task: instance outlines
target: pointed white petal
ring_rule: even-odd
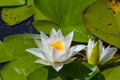
[[[53,61],[56,62],[62,62],[66,60],[67,54],[68,53],[65,53],[62,51],[57,50],[53,49],[53,54],[52,52],[53,56]]]
[[[101,53],[100,60],[101,60],[105,57],[111,48],[110,47],[109,45],[106,49],[103,49],[105,50]]]
[[[54,40],[56,37],[56,33],[57,35],[56,29],[55,31],[54,27],[50,33],[50,39]]]
[[[73,37],[74,34],[73,31],[68,34],[67,35],[65,38],[65,41],[64,39],[66,49],[68,49],[70,47]]]
[[[42,32],[40,32],[40,36],[42,40],[47,40],[48,38],[48,36]]]
[[[100,53],[102,54],[103,53],[105,49],[103,45],[103,42],[99,40],[100,48]]]
[[[94,41],[90,39],[89,38],[88,45],[89,47],[93,47],[94,45]]]
[[[39,58],[46,60],[44,59],[46,59],[43,54],[39,49],[35,48],[29,48],[31,49],[26,49],[26,51],[31,53]]]
[[[70,54],[69,52],[68,57],[72,57],[73,56],[86,47],[85,45],[77,45],[70,48]]]
[[[62,70],[63,65],[62,64],[60,65],[52,65],[52,67],[58,72],[61,68]]]
[[[68,58],[69,60],[68,54],[66,53],[61,55],[57,58],[57,62],[63,62],[67,60]]]
[[[39,59],[34,62],[37,63],[38,63],[46,65],[50,65],[50,62],[47,61],[42,59]]]
[[[46,53],[48,53],[50,50],[50,45],[48,41],[49,41],[48,35],[47,37],[44,33],[41,32],[41,48],[39,44],[39,47]]]
[[[59,50],[57,50],[53,49],[52,55],[53,57],[53,61],[56,62],[58,61],[58,59],[61,55]]]
[[[102,65],[108,61],[109,60],[110,60],[113,55],[117,52],[117,48],[113,47],[111,49],[109,45],[102,54],[100,58],[100,64]]]
[[[48,48],[49,50],[49,45],[48,41],[49,39],[47,35],[46,35],[42,32],[40,32],[41,36],[40,34],[41,38],[41,43],[43,48],[47,50]]]
[[[62,34],[61,30],[59,29],[57,32],[56,37],[57,35],[57,38],[63,37]]]
[[[41,41],[38,39],[33,40],[35,41],[36,44],[40,49],[42,45],[41,46]]]
[[[87,58],[89,54],[90,55],[94,46],[94,41],[93,41],[90,39],[89,39],[86,52]]]
[[[53,55],[50,53],[52,52],[46,53],[45,52],[41,50],[41,51],[43,54],[46,60],[50,61],[48,62],[53,62]]]

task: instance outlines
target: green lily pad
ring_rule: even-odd
[[[97,1],[92,5],[87,8],[85,14],[84,12],[83,20],[84,18],[84,22],[86,26],[89,31],[90,32],[99,38],[110,44],[115,46],[119,48],[120,48],[120,26],[118,21],[120,18],[119,19],[118,14],[120,15],[120,13],[113,13],[115,12],[110,8],[112,7],[108,4],[109,2],[109,0],[99,0]]]
[[[27,80],[47,80],[48,72],[49,71],[45,68],[41,67],[42,68],[37,69],[28,76]]]
[[[36,47],[36,45],[33,39],[27,38],[26,34],[15,34],[17,35],[12,35],[4,38],[3,45],[5,46],[6,50],[6,51],[10,52],[11,55],[16,59],[20,58],[18,57],[23,57],[25,55],[29,53],[25,51],[25,49],[33,47]]]
[[[1,7],[6,6],[17,6],[24,5],[26,2],[26,0],[0,0],[0,7],[3,6]]]
[[[47,34],[49,34],[53,27],[54,28],[57,30],[57,29],[61,29],[62,33],[65,35],[72,31],[74,31],[74,36],[73,40],[75,41],[82,42],[87,42],[89,38],[94,39],[96,38],[94,37],[90,34],[88,33],[90,32],[87,32],[83,24],[79,25],[69,26],[62,26],[58,25],[55,23],[51,21],[43,20],[37,20],[39,21],[35,21],[33,24],[38,31],[42,31]],[[84,27],[81,27],[82,26]]]
[[[62,1],[60,0],[54,0],[56,1],[50,0],[34,0],[35,4],[40,11],[40,15],[43,15],[39,17],[39,20],[42,20],[40,21],[35,21],[34,24],[35,28],[39,31],[47,32],[47,33],[51,31],[51,27],[49,26],[55,27],[53,28],[58,28],[62,29],[63,34],[64,33],[71,32],[69,31],[74,30],[76,36],[74,40],[77,41],[83,42],[87,42],[89,38],[93,38],[93,36],[86,30],[82,21],[82,14],[85,9],[94,2],[97,0],[89,0],[91,1],[83,0],[75,0],[77,1],[71,0],[67,1],[67,0]],[[56,23],[54,24],[59,26],[57,27],[58,26],[51,25],[51,22]],[[43,28],[42,26],[47,26]],[[34,15],[36,16],[39,14]],[[52,1],[52,5],[51,3]],[[37,19],[38,20],[38,17]],[[41,29],[42,28],[44,29]]]
[[[2,18],[8,25],[12,26],[16,24],[18,24],[22,22],[30,17],[35,13],[36,7],[35,7],[33,2],[35,1],[33,0],[27,0],[27,4],[23,6],[15,7],[10,7],[2,8]]]
[[[0,71],[0,73],[1,77],[5,80],[26,80],[28,75],[35,70],[41,66],[43,66],[39,64],[35,64],[34,62],[37,58],[37,57],[31,54],[26,51],[25,50],[25,49],[33,47],[36,47],[36,45],[33,39],[29,38],[27,38],[26,34],[16,34],[18,35],[13,35],[6,37],[2,43],[1,44],[3,45],[0,45],[1,46],[3,50],[0,50],[1,51],[5,52],[3,53],[6,54],[7,54],[7,56],[10,55],[12,55],[13,58],[12,58],[11,62],[7,63],[5,66],[4,65]],[[4,58],[6,57],[7,58],[6,55],[2,55],[0,56]]]
[[[35,64],[34,62],[36,59],[36,57],[31,54],[27,53],[29,54],[24,55],[24,57],[20,57],[20,58],[7,64],[0,70],[0,74],[4,80],[27,80],[27,76],[32,72],[41,66],[39,65],[41,64]]]
[[[97,0],[89,0],[91,1],[83,0],[75,0],[77,1],[71,0],[67,1],[67,0],[62,1],[60,0],[54,0],[56,1],[52,0],[35,0],[35,4],[41,12],[47,16],[47,17],[51,19],[55,22],[61,25],[72,25],[81,24],[82,16],[83,11],[90,5],[94,2]],[[52,5],[51,3],[52,1]]]
[[[58,76],[59,77],[57,77],[53,79],[50,80],[62,80],[62,78]]]
[[[5,43],[0,43],[0,63],[1,63],[7,62],[13,60],[13,56],[12,56],[10,51],[8,51],[4,44]]]
[[[102,72],[103,76],[104,74],[105,80],[119,80],[120,78],[120,71],[119,73],[120,69],[120,59],[119,59],[110,65],[108,66],[111,68],[108,68],[103,71]]]
[[[36,8],[36,11],[34,15],[34,19],[35,21],[40,20],[42,20],[53,21],[51,20],[43,14],[40,10]]]
[[[32,73],[28,76],[28,80],[41,80],[39,79],[44,80],[85,80],[85,78],[89,76],[89,74],[91,71],[89,68],[82,64],[80,63],[82,62],[75,62],[77,61],[73,62],[69,64],[64,65],[64,67],[58,72],[57,72],[51,67],[42,67],[38,69]]]

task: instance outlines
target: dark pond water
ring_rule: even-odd
[[[5,37],[10,35],[17,34],[30,33],[38,33],[35,28],[34,28],[32,24],[33,20],[33,18],[32,17],[25,21],[19,24],[15,25],[11,27],[4,22],[1,18],[1,8],[0,10],[0,40],[1,42],[4,38]],[[7,63],[2,63],[1,65],[0,63],[0,68],[1,68]]]
[[[16,34],[29,33],[38,33],[32,25],[33,19],[32,17],[25,21],[21,23],[11,27],[4,22],[1,18],[1,9],[0,12],[0,40],[3,40],[3,38],[9,35]]]

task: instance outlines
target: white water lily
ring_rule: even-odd
[[[68,63],[76,59],[75,58],[74,56],[73,58],[74,55],[86,47],[85,45],[77,45],[70,48],[71,42],[72,42],[73,34],[75,33],[71,32],[64,37],[62,34],[61,30],[60,29],[56,32],[55,28],[54,30],[53,28],[52,30],[49,37],[42,32],[40,32],[40,37],[41,41],[39,40],[35,40],[36,44],[37,44],[38,48],[32,48],[25,50],[27,51],[38,57],[39,59],[34,62],[39,63],[52,66],[56,71],[59,71],[63,66],[63,65]]]
[[[95,65],[99,65],[98,64],[102,65],[111,59],[113,55],[117,52],[117,48],[108,46],[108,47],[105,48],[103,45],[103,42],[99,40],[99,41],[95,43],[95,42],[90,39],[89,39],[86,52],[87,57],[88,61],[88,63]]]

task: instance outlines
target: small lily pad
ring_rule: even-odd
[[[14,7],[6,7],[2,8],[2,18],[8,25],[12,26],[20,23],[23,22],[23,21],[28,19],[29,18],[35,13],[36,7],[35,7],[33,2],[35,1],[33,0],[27,0],[27,4],[22,6]]]
[[[18,6],[26,4],[26,0],[0,0],[0,7],[3,6],[1,7],[10,6]]]

